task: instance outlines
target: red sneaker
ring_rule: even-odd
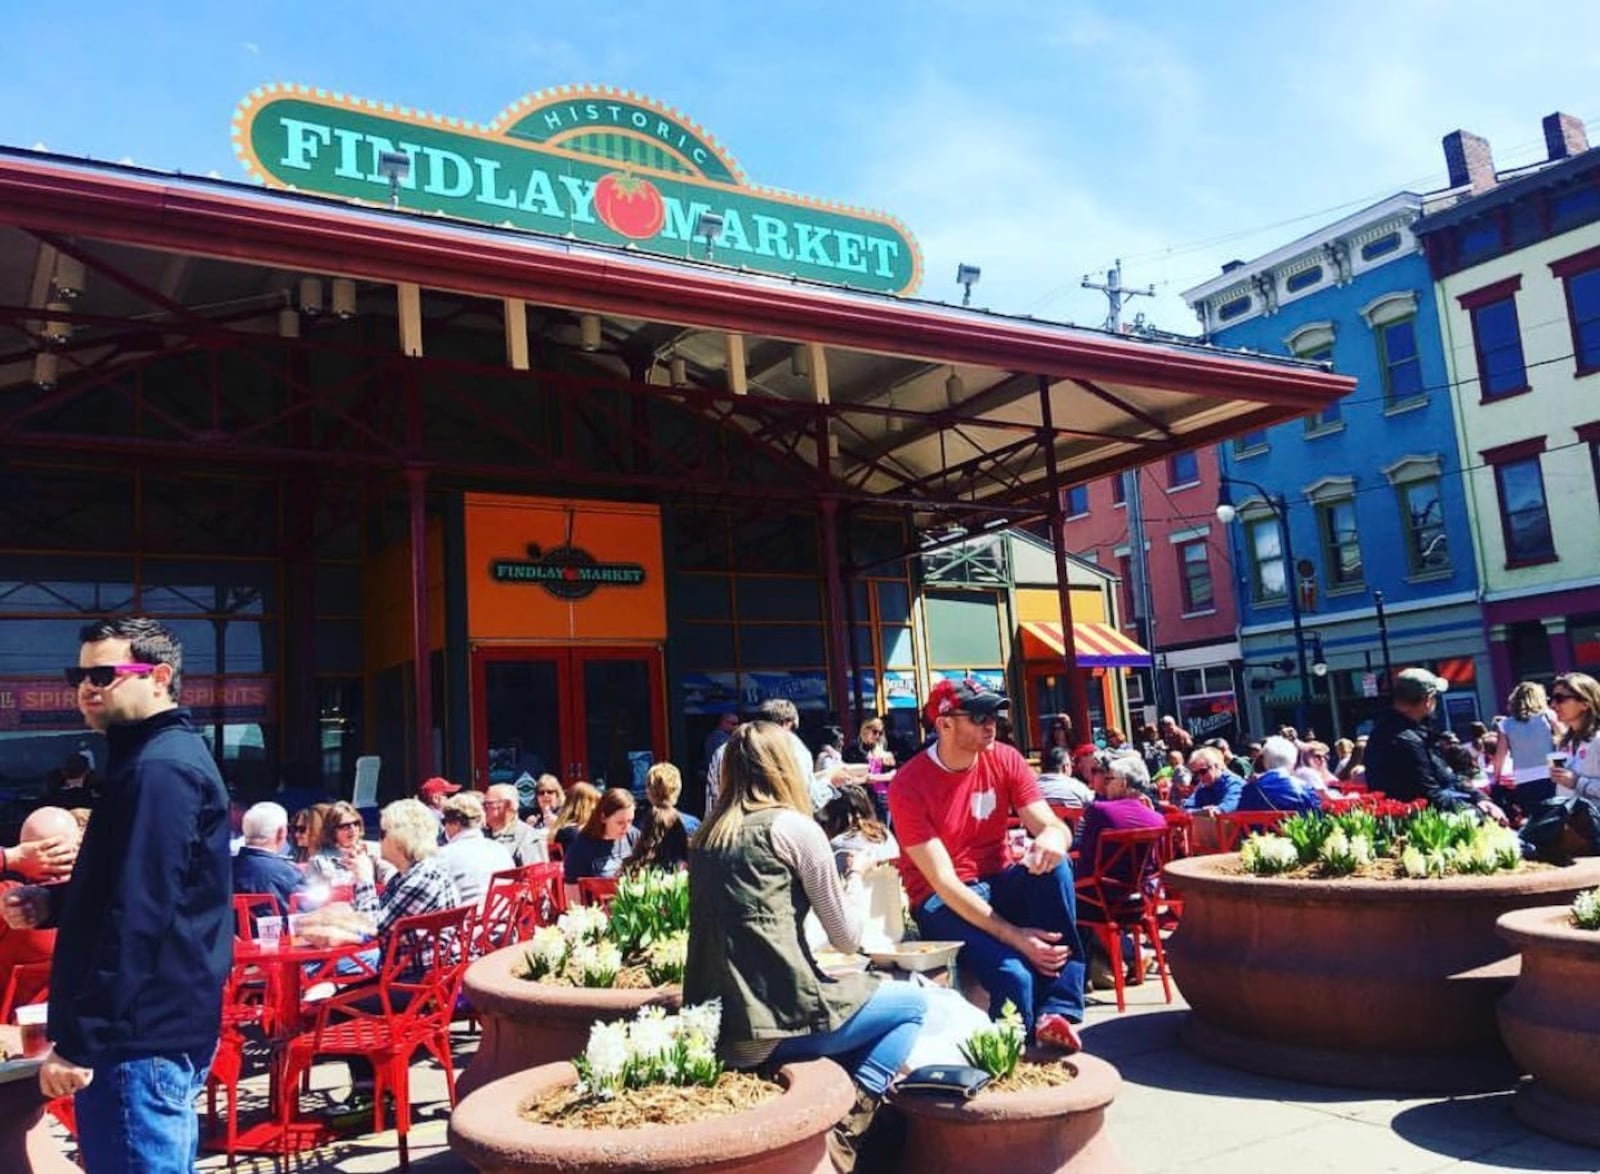
[[[1039,1045],[1071,1054],[1082,1051],[1082,1044],[1073,1024],[1062,1015],[1051,1013],[1039,1016],[1036,1025],[1036,1039]]]

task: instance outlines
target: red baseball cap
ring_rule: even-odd
[[[461,786],[450,782],[442,777],[435,776],[428,779],[419,786],[418,795],[425,797],[431,797],[437,795],[450,795],[462,790]]]
[[[988,688],[979,681],[970,677],[960,681],[942,679],[935,684],[924,707],[924,718],[932,726],[940,717],[959,712],[980,718],[987,717],[1009,708],[1010,702],[1008,698]]]

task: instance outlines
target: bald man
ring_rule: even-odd
[[[54,949],[56,933],[55,929],[13,929],[0,919],[0,995],[12,985],[14,968],[25,963],[48,963]],[[62,808],[47,806],[35,810],[22,824],[18,839],[24,843],[51,841],[70,847],[75,855],[80,834],[77,822],[70,812]],[[47,984],[47,975],[17,976],[13,1000],[14,1006],[31,1002]],[[0,882],[0,896],[18,886],[15,882]]]

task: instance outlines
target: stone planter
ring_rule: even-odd
[[[1572,927],[1565,905],[1519,910],[1499,918],[1498,933],[1521,952],[1521,971],[1512,991],[1498,1003],[1500,1032],[1516,1061],[1535,1078],[1518,1089],[1513,1108],[1521,1121],[1540,1132],[1584,1145],[1600,1147],[1600,1005],[1593,996],[1600,987],[1600,932]]]
[[[541,1065],[568,1060],[584,1052],[593,1023],[632,1019],[643,1006],[658,1004],[675,1011],[681,1004],[681,989],[676,986],[625,990],[580,988],[534,982],[516,976],[515,971],[524,968],[526,946],[519,944],[488,954],[467,968],[462,989],[481,1025],[480,1046],[460,1078],[459,1086],[462,1096],[505,1075]]]
[[[1570,900],[1577,891],[1600,883],[1600,860],[1584,860],[1570,868],[1528,869],[1491,876],[1389,881],[1265,878],[1241,874],[1234,854],[1191,858],[1167,865],[1167,878],[1186,898],[1182,921],[1167,948],[1173,974],[1191,1009],[1180,1034],[1188,1047],[1218,1062],[1293,1080],[1395,1091],[1462,1092],[1508,1087],[1517,1074],[1495,1028],[1495,1004],[1515,977],[1516,957],[1494,931],[1497,918],[1508,911]]]
[[[1077,1075],[1070,1083],[1054,1087],[1010,1092],[984,1092],[970,1100],[913,1094],[893,1098],[908,1123],[900,1170],[905,1174],[936,1170],[990,1170],[1019,1174],[1120,1174],[1128,1170],[1105,1128],[1105,1112],[1121,1086],[1118,1070],[1105,1061],[1080,1053],[1065,1060]]]
[[[529,1123],[516,1110],[576,1081],[576,1071],[570,1063],[551,1064],[499,1078],[461,1100],[450,1117],[449,1145],[457,1156],[484,1173],[592,1171],[619,1174],[693,1172],[697,1174],[829,1174],[833,1168],[827,1153],[828,1132],[854,1105],[854,1088],[846,1072],[829,1060],[787,1065],[778,1073],[784,1094],[748,1111],[681,1125],[658,1125],[635,1129],[575,1129]]]

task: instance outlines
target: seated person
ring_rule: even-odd
[[[638,814],[637,820],[642,833],[646,832],[655,812],[670,808],[676,810],[682,787],[681,773],[674,764],[667,762],[653,764],[648,770],[645,779],[645,795],[649,805]],[[700,819],[690,814],[678,811],[679,819],[687,834],[691,836],[700,828]]]
[[[878,864],[892,862],[899,857],[899,848],[892,833],[877,817],[876,806],[864,787],[854,784],[848,784],[840,788],[838,795],[824,809],[819,820],[841,865],[841,874],[853,871],[862,872]]]
[[[330,888],[353,887],[355,880],[353,861],[362,856],[372,863],[376,877],[386,885],[394,873],[393,867],[382,858],[377,846],[367,843],[364,837],[364,820],[358,810],[348,802],[340,801],[330,805],[324,816],[322,841],[308,861],[308,878]]]
[[[540,775],[535,784],[534,795],[535,809],[526,817],[525,824],[548,839],[566,799],[566,794],[559,780],[552,774],[546,773]]]
[[[1492,818],[1503,819],[1502,813],[1488,798],[1464,787],[1439,754],[1427,723],[1436,709],[1438,696],[1448,689],[1448,682],[1425,669],[1415,667],[1402,670],[1395,676],[1391,691],[1392,707],[1376,716],[1363,757],[1366,784],[1393,800],[1408,803],[1421,798],[1440,811],[1475,808]]]
[[[17,845],[0,848],[0,874],[36,883],[50,883],[63,880],[71,874],[81,838],[81,827],[76,819],[72,819],[72,831],[68,835],[65,825],[52,818],[46,823],[60,828],[60,832],[30,838],[26,830],[30,825],[25,820]]]
[[[288,840],[288,814],[282,806],[273,802],[260,802],[247,809],[242,820],[244,842],[233,861],[233,890],[235,894],[270,894],[277,898],[281,908],[287,913],[293,896],[305,890],[306,875],[284,853]]]
[[[93,809],[100,798],[100,784],[98,778],[93,775],[88,758],[83,753],[75,752],[67,755],[59,768],[55,771],[40,802],[40,806],[51,806],[69,810],[76,808]]]
[[[1144,828],[1167,828],[1166,820],[1151,803],[1153,783],[1142,759],[1124,756],[1109,761],[1101,778],[1101,795],[1085,812],[1076,834],[1080,874],[1088,875],[1099,870],[1099,837],[1104,831]],[[1116,878],[1131,886],[1136,878],[1119,874]]]
[[[437,862],[452,876],[461,904],[481,904],[494,873],[517,867],[507,846],[485,836],[483,830],[485,811],[483,798],[476,791],[462,791],[445,799],[440,822],[447,842],[438,849]]]
[[[689,882],[692,908],[683,996],[685,1006],[721,999],[720,1049],[726,1062],[741,1069],[830,1056],[849,1069],[858,1089],[856,1110],[846,1121],[857,1133],[910,1053],[927,1010],[926,994],[910,983],[884,981],[863,972],[832,978],[821,971],[804,939],[800,924],[814,908],[834,949],[847,953],[858,951],[862,926],[848,913],[826,836],[813,818],[808,782],[788,751],[782,726],[757,720],[737,727],[726,744],[717,807],[710,813],[692,848]]]
[[[1086,807],[1095,800],[1095,793],[1087,781],[1073,776],[1068,769],[1070,764],[1070,752],[1066,747],[1052,746],[1045,751],[1042,763],[1043,770],[1038,779],[1039,790],[1047,802],[1070,807]],[[1092,746],[1088,757],[1093,758]]]
[[[601,799],[601,792],[586,780],[576,780],[568,790],[565,800],[550,827],[548,835],[548,845],[552,851],[552,859],[559,858],[559,853],[565,850],[588,822]]]
[[[26,964],[48,963],[53,953],[56,935],[55,929],[11,929],[5,920],[0,920],[0,996],[11,984],[14,967]],[[35,809],[22,824],[18,838],[25,844],[53,841],[76,848],[78,837],[77,822],[68,810],[46,806]],[[37,977],[18,976],[13,1001],[15,1006],[33,1002],[49,981],[41,974]],[[0,895],[20,886],[15,881],[0,881]]]
[[[656,809],[642,828],[634,827],[640,833],[636,846],[622,867],[622,875],[631,875],[649,869],[674,871],[686,866],[688,860],[690,836],[685,820],[691,819],[670,806]]]
[[[1321,797],[1315,790],[1302,784],[1290,774],[1298,758],[1297,744],[1282,736],[1274,735],[1264,740],[1261,751],[1262,773],[1243,786],[1236,810],[1240,812],[1256,812],[1277,811],[1302,812],[1321,810]]]
[[[503,845],[510,854],[514,867],[520,868],[549,861],[544,833],[519,819],[520,796],[517,786],[508,783],[493,784],[481,795],[484,814],[483,831],[485,838]],[[534,796],[538,798],[537,783]]]
[[[1181,805],[1187,810],[1214,815],[1228,813],[1237,810],[1246,781],[1228,768],[1223,751],[1208,744],[1193,751],[1189,760],[1189,770],[1195,787]]]
[[[567,886],[576,886],[580,879],[590,877],[615,878],[637,845],[641,833],[633,826],[635,803],[632,794],[623,788],[611,788],[605,792],[581,831],[571,840],[563,858],[563,875]]]
[[[1329,768],[1330,751],[1327,745],[1317,740],[1300,743],[1297,765],[1293,772],[1294,777],[1304,785],[1322,794],[1338,796],[1338,779]]]
[[[1170,795],[1175,794],[1179,796],[1177,801],[1181,802],[1181,796],[1189,792],[1191,788],[1190,774],[1185,764],[1185,751],[1174,748],[1165,751],[1162,764],[1150,777],[1152,785]]]
[[[897,865],[922,938],[963,941],[957,964],[977,976],[991,996],[990,1014],[997,1019],[1007,1001],[1019,1008],[1029,1040],[1075,1052],[1080,1047],[1073,1025],[1084,1016],[1084,955],[1077,929],[1073,871],[1066,855],[1073,835],[1045,803],[1032,770],[1017,750],[996,742],[995,719],[1010,702],[973,679],[958,682],[941,679],[932,690],[923,714],[936,733],[934,743],[899,768],[889,802],[902,853]],[[1014,809],[1034,841],[1021,865],[1005,866],[1008,814]]]

